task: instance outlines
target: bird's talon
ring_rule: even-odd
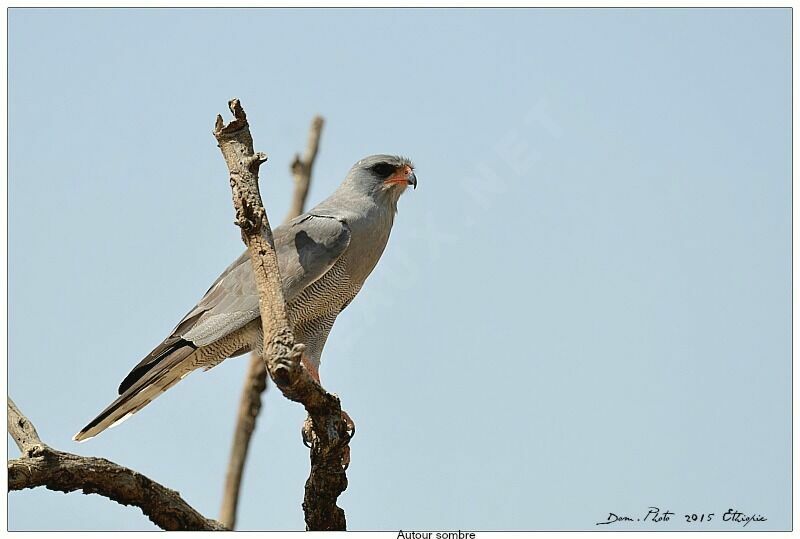
[[[301,430],[303,442],[306,447],[311,448],[314,436],[312,424],[313,424],[311,419],[309,415],[306,419]]]
[[[343,450],[342,457],[342,466],[344,470],[347,470],[349,466],[350,462],[350,448],[349,446],[345,446]]]
[[[345,423],[347,433],[350,440],[355,434],[355,424],[349,414],[343,410],[341,411],[342,419]]]

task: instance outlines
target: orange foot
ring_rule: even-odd
[[[302,428],[302,437],[304,445],[310,448],[313,438],[313,423],[311,417],[308,415]],[[352,439],[355,434],[355,425],[349,414],[343,410],[341,412],[342,419],[345,423],[348,440]]]
[[[304,366],[308,371],[316,382],[321,385],[318,366],[304,353],[301,357],[301,361]]]
[[[313,424],[309,415],[305,421],[301,431],[304,445],[311,448],[314,436],[313,431]],[[302,363],[317,383],[321,385],[318,367],[305,353],[301,358]],[[355,423],[345,411],[341,411],[342,419],[345,424],[348,437],[348,441],[355,435]],[[350,450],[349,445],[345,447],[342,460],[342,464],[345,469],[349,466],[350,460]]]

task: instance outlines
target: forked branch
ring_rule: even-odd
[[[219,519],[230,529],[235,529],[238,504],[245,465],[252,435],[255,429],[257,418],[262,408],[261,396],[267,386],[267,374],[261,349],[251,354],[239,405],[224,489]],[[307,148],[303,157],[296,155],[291,167],[295,187],[289,213],[286,218],[287,222],[303,212],[310,184],[312,168],[318,151],[321,132],[324,121],[322,117],[316,116],[312,121]]]
[[[296,342],[288,322],[272,234],[258,187],[258,169],[267,159],[266,154],[254,152],[252,139],[244,110],[236,98],[228,103],[234,119],[226,125],[221,116],[217,117],[214,133],[229,170],[236,220],[250,255],[259,295],[259,303],[264,339],[264,359],[271,378],[286,397],[304,405],[312,420],[311,471],[306,485],[303,505],[307,530],[344,530],[346,526],[344,511],[336,505],[336,500],[348,485],[343,464],[347,457],[349,436],[338,398],[324,390],[303,366],[300,361],[304,346]]]
[[[8,398],[8,430],[22,452],[22,457],[8,461],[8,487],[10,491],[43,486],[51,490],[65,492],[82,491],[86,494],[98,494],[124,505],[136,506],[156,525],[165,530],[193,530],[216,531],[228,529],[220,523],[204,517],[180,497],[179,493],[163,486],[139,473],[102,458],[86,457],[56,450],[43,443],[32,424]]]

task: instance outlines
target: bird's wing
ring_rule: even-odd
[[[305,289],[323,276],[336,262],[349,246],[351,238],[350,230],[345,220],[340,218],[309,213],[292,220],[284,227],[277,227],[275,235],[275,242],[285,302],[289,304]]]
[[[178,324],[169,336],[134,368],[120,385],[119,392],[121,394],[167,357],[174,357],[175,353],[188,356],[188,352],[198,347],[207,345],[239,329],[259,316],[258,293],[248,252],[244,251],[217,279],[198,303]],[[350,232],[345,221],[334,217],[310,214],[304,214],[286,224],[276,228],[273,233],[285,301],[289,303],[303,290],[325,274],[334,264],[346,249],[350,241]]]

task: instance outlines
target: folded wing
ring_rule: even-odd
[[[92,436],[142,408],[195,368],[187,359],[199,348],[210,344],[238,330],[259,316],[258,294],[248,252],[244,251],[217,279],[198,303],[177,325],[168,337],[135,366],[119,386],[120,397],[115,401],[76,436],[75,440],[84,440]],[[288,305],[302,291],[324,275],[345,251],[350,241],[350,232],[345,221],[334,217],[309,213],[300,216],[273,231],[284,296]]]

